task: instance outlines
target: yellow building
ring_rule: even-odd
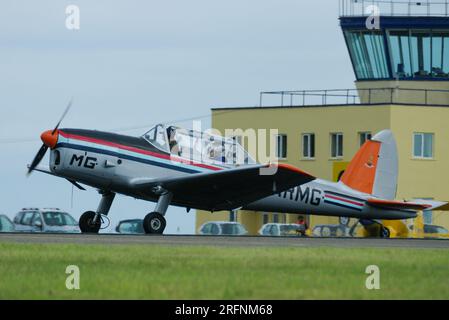
[[[398,17],[392,14],[381,17],[379,29],[367,30],[366,16],[354,14],[356,8],[341,13],[340,22],[356,77],[356,89],[341,90],[261,92],[261,105],[256,107],[212,108],[212,127],[224,133],[226,129],[278,129],[277,148],[278,156],[286,156],[279,161],[294,165],[320,178],[336,181],[362,143],[372,135],[384,129],[391,129],[397,139],[399,162],[398,199],[422,198],[444,200],[449,199],[449,17],[416,16]],[[196,225],[197,229],[206,221],[224,221],[235,220],[244,224],[250,234],[255,234],[265,222],[295,222],[299,215],[239,211],[236,215],[228,212],[211,213],[198,211]],[[424,223],[441,225],[449,229],[449,213],[425,212]],[[338,218],[309,216],[309,225],[339,223]],[[268,94],[279,97],[279,105],[265,106],[263,100]]]

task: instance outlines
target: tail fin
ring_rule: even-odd
[[[390,130],[383,130],[377,134],[363,145],[356,154],[342,176],[340,181],[350,188],[384,199],[391,200],[395,199],[397,187],[398,171],[398,162],[396,142],[392,133]]]

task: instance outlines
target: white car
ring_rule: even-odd
[[[15,215],[14,222],[16,231],[23,232],[45,232],[68,233],[80,233],[78,222],[69,214],[57,208],[45,208],[41,209],[35,208],[24,208]]]
[[[301,236],[305,231],[305,225],[295,224],[270,223],[267,223],[262,226],[258,233],[261,235],[266,236]]]
[[[199,230],[199,234],[206,235],[222,235],[235,236],[246,235],[248,232],[243,225],[237,222],[216,221],[214,222],[209,222],[205,223],[201,226]]]
[[[0,214],[0,232],[14,232],[15,230],[14,225],[9,218],[5,215]]]

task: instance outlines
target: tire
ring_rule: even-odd
[[[321,236],[324,237],[330,237],[331,235],[331,231],[329,227],[323,227],[321,231]]]
[[[100,229],[101,225],[101,219],[98,219],[94,226],[93,221],[93,220],[96,214],[96,213],[92,211],[88,211],[84,213],[80,216],[79,223],[79,227],[82,233],[98,233]]]
[[[143,221],[143,227],[146,234],[162,234],[165,229],[166,225],[166,221],[165,219],[160,213],[156,212],[153,212],[146,215]]]
[[[381,237],[384,238],[390,238],[390,230],[387,228],[382,226],[381,229]]]

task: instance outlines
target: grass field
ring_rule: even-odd
[[[102,245],[18,244],[0,243],[0,299],[244,299],[400,299],[449,299],[449,250],[408,249],[299,248],[249,248],[168,246],[120,245]],[[365,267],[374,264],[380,267],[380,290],[366,290],[365,285]],[[80,290],[66,290],[66,265],[77,265],[80,269]]]

